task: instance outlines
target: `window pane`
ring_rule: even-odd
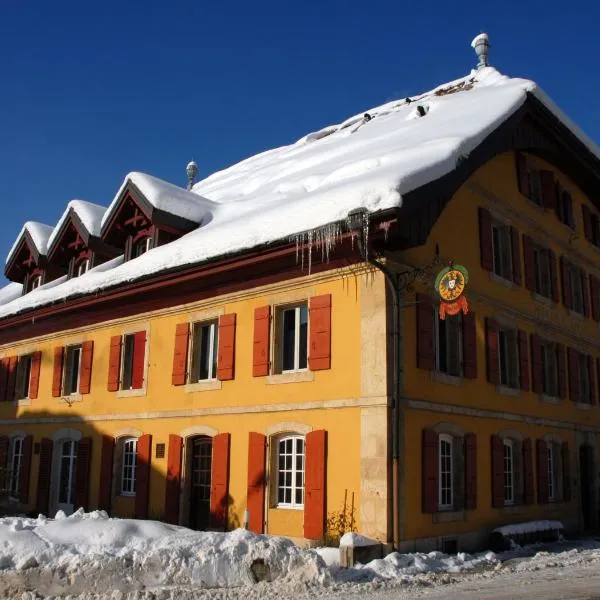
[[[282,311],[282,370],[286,371],[294,369],[295,339],[295,309],[287,309]]]
[[[299,314],[299,359],[298,368],[303,369],[307,367],[308,341],[308,312],[307,305],[304,304],[299,307],[300,316]]]
[[[290,436],[280,440],[277,447],[279,455],[277,459],[278,468],[277,479],[276,479],[278,487],[277,494],[277,500],[280,505],[288,505],[291,507],[302,507],[304,490],[304,438],[297,436]]]
[[[200,345],[200,359],[199,380],[205,380],[209,378],[210,368],[210,360],[209,356],[210,348],[210,326],[205,325],[200,328],[200,337],[199,341]]]
[[[134,352],[134,335],[126,335],[124,339],[123,364],[122,369],[122,389],[131,389],[132,383],[133,351]]]

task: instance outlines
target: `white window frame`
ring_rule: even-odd
[[[285,434],[275,438],[275,503],[276,508],[296,509],[300,510],[304,508],[305,492],[306,441],[304,435],[294,434]],[[292,441],[292,450],[291,454],[285,453],[284,456],[291,456],[291,469],[280,469],[281,444],[290,440]],[[297,486],[296,481],[298,470],[295,463],[298,456],[297,449],[297,441],[302,440],[302,486]],[[282,471],[285,473],[291,473],[291,486],[280,486],[279,481],[279,476]],[[290,489],[291,495],[291,502],[279,501],[279,493],[281,488]],[[301,488],[302,496],[302,503],[296,502],[296,494],[299,488]]]
[[[297,303],[285,305],[277,307],[276,318],[276,326],[278,333],[278,359],[277,363],[279,366],[278,373],[285,373],[303,372],[308,370],[308,359],[309,337],[310,331],[308,302],[302,301]],[[295,337],[293,369],[284,369],[283,363],[284,353],[284,335],[285,333],[283,324],[284,318],[284,313],[293,309],[295,313],[294,338]],[[300,321],[301,309],[306,307],[306,325],[307,329],[306,342],[306,366],[300,367]]]
[[[188,359],[188,383],[192,384],[213,381],[217,380],[218,360],[218,346],[219,328],[218,319],[207,319],[191,323],[191,332],[189,344]],[[196,328],[200,328],[210,326],[208,354],[209,352],[209,366],[207,378],[199,378],[199,373],[195,373],[194,370],[199,371],[198,365],[194,363],[196,335]]]
[[[554,445],[551,441],[546,443],[547,448],[548,490],[548,501],[552,502],[556,500],[556,492],[555,469],[555,460]]]
[[[134,245],[133,252],[135,258],[139,257],[146,253],[153,248],[153,241],[151,236],[139,239]]]
[[[85,274],[89,270],[90,266],[90,260],[91,259],[87,258],[78,263],[77,268],[77,275],[75,276],[79,277]]]
[[[12,438],[10,448],[10,469],[9,492],[9,497],[16,500],[19,500],[20,484],[20,476],[22,467],[23,455],[23,449],[24,437],[20,436]]]
[[[512,440],[508,439],[503,439],[503,466],[504,500],[504,505],[509,506],[515,504],[515,483],[514,460],[514,452],[515,446]],[[509,455],[507,458],[507,447],[509,450]]]
[[[492,224],[492,243],[493,271],[496,276],[511,282],[513,278],[513,269],[512,258],[513,254],[512,247],[512,238],[510,226],[504,223],[494,221]],[[496,256],[497,252],[501,260],[499,265]],[[500,248],[495,248],[498,243]],[[503,264],[502,260],[506,261],[506,264]]]
[[[62,380],[62,384],[63,396],[77,395],[80,391],[81,373],[82,349],[82,344],[73,344],[65,347],[64,354],[64,364]],[[69,353],[76,351],[78,349],[77,370],[77,382],[76,389],[72,390],[67,393],[67,382],[70,378],[71,373],[68,365]]]
[[[16,368],[17,369],[16,378],[17,376],[14,394],[14,400],[18,402],[18,401],[29,400],[29,395],[31,376],[32,358],[32,354],[27,354],[19,355]],[[24,381],[23,380],[24,390],[23,389],[24,395],[19,397],[19,390],[17,389],[17,385],[19,382],[19,370],[23,359],[29,359],[29,364],[28,371]]]
[[[121,463],[120,483],[119,487],[121,496],[128,496],[132,497],[136,495],[137,458],[137,448],[138,438],[132,437],[120,439],[121,447]],[[126,456],[134,457],[130,465],[126,463]]]
[[[33,279],[32,279],[29,285],[29,290],[30,292],[38,288],[42,285],[42,275],[38,275]]]
[[[464,373],[463,349],[464,339],[463,341],[462,315],[446,317],[446,328],[445,332],[446,342],[446,369],[442,371],[441,364],[440,339],[440,328],[441,324],[439,316],[439,310],[436,306],[434,310],[434,328],[435,334],[436,372],[443,373],[451,376],[462,377]],[[449,321],[453,323],[457,322],[457,326],[458,338],[456,347],[458,366],[458,373],[451,373],[448,367],[448,349],[450,346],[449,342],[450,338],[448,325]]]
[[[559,397],[558,366],[556,343],[542,340],[541,345],[542,371],[542,389],[544,394],[553,397]],[[552,358],[549,360],[550,355]]]
[[[448,510],[453,508],[454,502],[454,445],[452,436],[448,434],[441,434],[438,438],[438,504],[439,510]],[[449,468],[446,473],[450,485],[444,485],[445,463],[449,463]],[[449,502],[443,502],[445,491],[449,496]],[[448,450],[447,455],[443,451],[444,448]]]
[[[518,331],[512,328],[500,326],[498,330],[498,364],[500,385],[507,388],[516,389],[520,389],[520,361],[519,350]],[[507,380],[503,380],[502,359],[503,352],[505,355]],[[515,356],[513,366],[510,354],[510,346],[514,347]],[[509,334],[514,337],[514,342],[510,344],[508,337]],[[514,375],[514,381],[511,381],[511,375]],[[511,372],[514,367],[514,373]]]

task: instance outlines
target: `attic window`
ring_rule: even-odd
[[[152,238],[150,237],[146,237],[139,240],[135,245],[133,254],[134,258],[136,258],[144,254],[149,251],[153,247]]]
[[[90,264],[90,260],[88,259],[83,259],[77,266],[76,272],[76,276],[78,277],[86,273],[89,269]]]
[[[28,291],[30,292],[40,287],[42,283],[42,277],[41,275],[37,275],[30,281],[28,287]]]

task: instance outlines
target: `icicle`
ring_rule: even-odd
[[[307,241],[308,249],[307,247],[308,261],[308,275],[312,274],[311,273],[312,259],[313,237],[313,231],[309,231],[307,234]]]
[[[365,210],[363,213],[363,238],[365,257],[365,261],[368,262],[368,246],[369,238],[368,240],[369,231],[369,227],[370,221],[369,212]]]

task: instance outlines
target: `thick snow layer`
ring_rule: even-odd
[[[5,286],[0,289],[0,305],[7,303],[21,296],[23,287],[21,283],[10,282]]]
[[[346,532],[341,538],[339,542],[340,546],[349,546],[358,547],[376,545],[380,543],[375,540],[371,539],[354,532]]]
[[[45,224],[34,221],[27,221],[23,226],[20,232],[12,246],[7,256],[6,263],[8,263],[20,242],[25,233],[28,232],[36,248],[41,255],[46,255],[48,246],[48,241],[53,229],[52,227]]]
[[[564,526],[561,521],[553,520],[540,520],[536,521],[530,521],[521,523],[502,526],[494,529],[494,531],[506,536],[531,533],[536,532],[563,530]]]
[[[96,204],[81,200],[71,200],[67,205],[65,210],[51,234],[48,240],[48,248],[51,248],[57,236],[68,217],[71,210],[77,215],[86,229],[91,235],[96,236],[100,235],[101,222],[107,208]]]

